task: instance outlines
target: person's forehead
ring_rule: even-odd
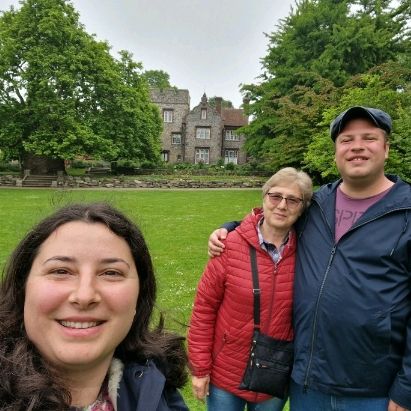
[[[277,184],[272,186],[269,191],[274,193],[283,194],[288,194],[297,193],[297,194],[301,192],[299,185],[295,182],[291,184],[287,184],[281,185],[283,184]]]
[[[348,121],[338,135],[338,136],[343,135],[349,133],[353,131],[358,131],[371,132],[384,135],[384,131],[380,128],[375,125],[370,119],[362,118],[356,118]]]

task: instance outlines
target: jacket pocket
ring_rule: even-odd
[[[373,313],[369,332],[367,336],[370,340],[374,348],[371,352],[375,359],[380,361],[382,357],[388,356],[390,352],[391,338],[391,316],[389,311],[377,311]]]
[[[214,345],[212,355],[213,360],[214,362],[223,350],[227,342],[228,336],[228,332],[226,331],[224,331],[222,338],[216,341]]]
[[[252,335],[246,338],[244,336],[238,335],[238,331],[232,327],[225,330],[222,337],[215,343],[212,356],[214,362],[219,359],[223,354],[223,356],[239,358],[248,357],[251,347]]]

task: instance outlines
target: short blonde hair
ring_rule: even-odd
[[[309,205],[312,197],[313,191],[313,186],[312,181],[308,174],[300,170],[298,170],[292,167],[286,167],[281,169],[268,179],[262,188],[262,193],[264,197],[272,187],[280,185],[286,185],[297,184],[302,193],[303,203],[304,208],[307,208]]]

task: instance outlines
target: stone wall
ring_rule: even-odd
[[[21,178],[19,177],[14,176],[10,175],[3,175],[1,176],[0,177],[0,186],[17,186],[21,180]]]
[[[249,178],[245,177],[243,181],[221,181],[217,179],[208,181],[199,181],[187,179],[177,179],[169,180],[165,178],[160,180],[144,181],[136,179],[132,180],[126,180],[119,178],[108,178],[94,179],[91,177],[75,177],[69,176],[64,178],[60,178],[58,182],[58,188],[66,189],[77,188],[106,188],[110,189],[117,188],[154,188],[173,189],[184,188],[188,189],[203,188],[261,188],[266,178]],[[8,175],[6,176],[0,176],[0,186],[7,187],[16,186],[21,180],[14,176]]]

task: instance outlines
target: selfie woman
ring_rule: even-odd
[[[27,234],[11,255],[0,289],[0,410],[16,411],[31,410],[149,411],[188,410],[176,388],[183,386],[186,380],[186,358],[182,338],[164,330],[161,323],[154,331],[149,328],[156,294],[156,285],[151,258],[140,230],[120,212],[105,204],[69,205],[45,219]]]

